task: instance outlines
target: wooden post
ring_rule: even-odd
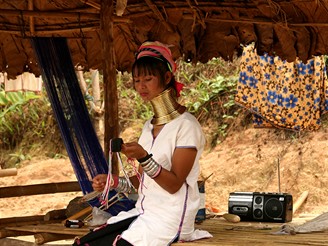
[[[101,2],[100,19],[102,48],[103,64],[103,74],[104,90],[105,110],[105,114],[104,118],[105,122],[104,139],[104,149],[107,161],[109,159],[110,139],[118,137],[119,133],[118,114],[118,100],[116,78],[116,69],[114,47],[114,43],[113,30],[114,24],[113,19],[114,5],[113,0],[103,0]],[[112,165],[112,173],[117,174],[119,173],[118,164],[117,160],[113,160]]]

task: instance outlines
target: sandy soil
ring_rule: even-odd
[[[206,205],[211,208],[215,208],[220,212],[227,212],[229,193],[236,191],[247,191],[276,192],[280,191],[292,194],[294,202],[306,191],[310,192],[307,199],[297,211],[294,216],[295,217],[305,214],[320,214],[328,211],[328,138],[327,129],[322,129],[318,132],[312,133],[303,133],[299,135],[289,134],[283,131],[272,129],[255,129],[250,127],[243,129],[238,129],[229,135],[225,141],[212,150],[206,150],[201,158],[202,178],[214,173],[206,182],[205,188],[206,192]],[[69,181],[76,180],[75,176],[68,159],[33,159],[23,163],[16,176],[0,178],[0,187]],[[0,199],[0,218],[33,215],[41,215],[51,210],[65,208],[74,197],[81,196],[80,192],[66,193],[7,198]],[[278,163],[280,168],[280,184],[278,178]]]

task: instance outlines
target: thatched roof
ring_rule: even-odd
[[[291,62],[298,56],[304,61],[314,55],[327,54],[328,48],[328,1],[314,0],[273,1],[269,0],[248,1],[232,0],[227,1],[183,0],[178,1],[152,0],[139,1],[135,0],[128,0],[126,7],[120,7],[126,0],[115,0],[114,35],[116,65],[117,69],[123,71],[128,70],[134,58],[134,54],[138,46],[145,40],[158,40],[171,45],[175,58],[182,57],[189,61],[198,62],[205,62],[214,57],[222,57],[226,59],[231,59],[236,51],[240,51],[241,45],[255,41],[260,54],[267,51],[270,55],[275,54]],[[34,36],[63,36],[68,38],[74,64],[80,64],[87,68],[102,68],[102,56],[100,32],[101,0],[54,0],[50,1],[40,0],[0,0],[0,71],[6,71],[11,78],[27,70],[39,75],[29,37]]]

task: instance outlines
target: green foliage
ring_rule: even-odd
[[[32,105],[35,99],[40,97],[32,93],[12,92],[4,93],[4,91],[1,91],[0,96],[0,106],[1,110],[0,115],[0,131],[5,133],[1,135],[1,143],[2,147],[9,148],[14,147],[22,138],[24,132],[26,128],[25,120],[31,117],[32,121],[37,121],[38,115],[33,107],[28,106]]]
[[[49,139],[48,141],[55,141],[56,137],[52,138],[52,134],[58,135],[53,117],[51,108],[47,97],[42,94],[39,95],[32,92],[8,92],[0,91],[0,130],[1,134],[0,139],[1,159],[6,160],[6,166],[11,166],[30,158],[29,152],[32,150],[34,142],[40,142]],[[43,150],[44,146],[39,147]],[[16,153],[11,153],[12,150]]]
[[[239,112],[240,108],[235,105],[234,99],[239,71],[237,62],[227,62],[219,58],[211,59],[207,64],[198,63],[194,65],[186,63],[180,61],[179,64],[180,71],[177,75],[177,79],[186,85],[182,92],[182,103],[187,106],[188,110],[198,118],[208,136],[208,142],[210,142],[210,147],[216,146],[218,142],[223,140],[226,136],[234,121]]]

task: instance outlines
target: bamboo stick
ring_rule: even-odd
[[[91,210],[93,209],[90,205],[89,207],[87,207],[73,215],[62,221],[62,224],[65,224],[65,221],[68,220],[73,220],[78,219],[84,215],[93,211]]]
[[[7,230],[17,231],[32,232],[35,234],[40,233],[48,233],[61,234],[79,236],[83,236],[89,232],[91,230],[88,228],[67,228],[65,227],[61,224],[46,224],[42,225],[33,225],[14,227],[15,226],[6,227]]]
[[[12,176],[16,176],[17,174],[17,169],[15,168],[10,168],[6,169],[0,169],[0,177]]]
[[[0,198],[4,198],[22,196],[36,195],[43,194],[61,193],[64,192],[76,192],[81,191],[81,189],[78,182],[63,182],[59,183],[54,183],[40,184],[34,185],[18,186],[4,187],[0,188]]]
[[[308,191],[304,191],[301,195],[293,205],[293,214],[297,213],[296,212],[301,206],[305,201],[307,198],[309,193]]]

